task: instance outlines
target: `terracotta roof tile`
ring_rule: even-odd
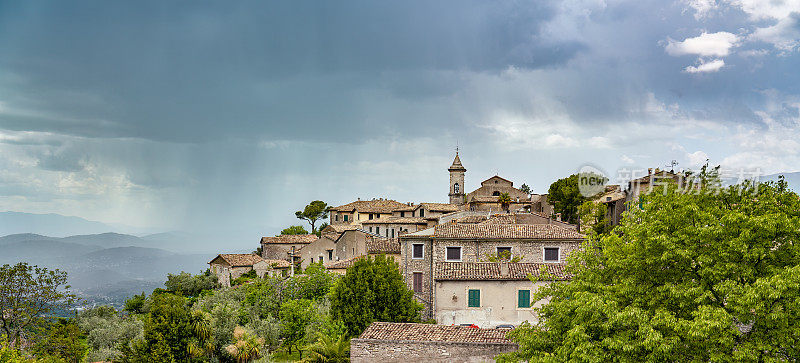
[[[360,255],[362,256],[358,256],[343,260],[325,263],[324,266],[328,269],[346,269],[352,266],[356,260],[366,257],[365,255]]]
[[[430,203],[424,202],[419,204],[426,207],[425,208],[432,211],[451,212],[459,211],[460,207],[456,205],[447,203]]]
[[[393,200],[383,199],[374,199],[372,200],[356,201],[340,206],[331,208],[330,210],[341,211],[350,211],[355,210],[361,213],[388,213],[408,207],[408,205]]]
[[[324,232],[331,231],[339,233],[343,233],[342,232],[355,230],[361,228],[361,226],[357,224],[332,224],[324,228],[322,231]]]
[[[548,224],[469,224],[447,223],[435,226],[434,238],[440,238],[465,239],[469,238],[492,239],[546,239],[550,240],[555,239],[578,240],[584,239],[586,236],[570,229],[556,225]]]
[[[420,224],[425,225],[427,223],[424,218],[412,217],[383,217],[375,219],[362,221],[360,222],[363,224]]]
[[[368,236],[366,240],[366,249],[368,254],[378,254],[382,253],[389,254],[400,254],[400,244],[399,239],[393,238],[392,239],[386,238],[380,238],[372,236]]]
[[[358,339],[411,341],[420,342],[446,342],[479,343],[515,344],[505,336],[509,330],[470,328],[472,327],[411,323],[399,323],[373,322],[361,335]]]
[[[219,258],[223,260],[233,267],[247,266],[251,266],[265,259],[255,254],[220,254],[209,262],[210,264]]]
[[[536,277],[544,275],[550,276],[555,280],[566,280],[571,277],[565,271],[566,264],[544,263],[505,263],[508,266],[508,272],[504,274],[501,267],[504,263],[492,262],[437,262],[435,268],[434,280],[471,280],[475,281],[488,280],[527,280],[529,275]]]
[[[261,244],[307,244],[315,241],[320,238],[313,234],[307,234],[305,235],[283,235],[272,237],[262,237]]]
[[[468,215],[468,216],[461,218],[456,221],[457,223],[472,224],[478,223],[486,221],[488,217],[487,216],[479,215]]]

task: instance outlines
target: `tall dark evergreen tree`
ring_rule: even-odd
[[[370,324],[375,321],[390,322],[412,322],[419,321],[419,313],[423,306],[414,300],[412,291],[407,288],[399,271],[397,263],[381,254],[375,258],[367,257],[359,259],[348,269],[346,274],[337,284],[332,292],[331,307],[331,313],[334,318],[343,322],[350,336],[357,336]]]

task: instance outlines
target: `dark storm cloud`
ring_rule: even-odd
[[[342,2],[238,3],[152,2],[120,3],[99,1],[95,2],[5,3],[0,10],[0,42],[5,50],[0,56],[0,65],[21,80],[1,88],[6,97],[20,105],[49,111],[53,118],[20,119],[0,114],[0,127],[13,130],[44,130],[75,135],[111,137],[126,136],[175,141],[206,141],[225,136],[261,136],[277,139],[349,138],[368,123],[358,104],[384,89],[415,97],[428,91],[447,91],[448,87],[425,82],[392,81],[386,74],[436,70],[495,72],[511,67],[530,69],[564,64],[585,46],[578,42],[551,42],[540,35],[542,24],[553,17],[554,10],[545,3],[433,2]],[[86,125],[60,121],[59,117],[88,120]],[[429,124],[423,121],[406,120],[402,128]],[[104,125],[91,120],[109,120]]]

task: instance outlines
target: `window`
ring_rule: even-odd
[[[400,217],[405,217],[405,212],[403,211],[400,212]]]
[[[446,260],[449,261],[461,261],[461,247],[446,247]]]
[[[380,227],[375,227],[375,232],[376,234],[380,234]]]
[[[324,262],[323,257],[321,254],[319,257],[318,255],[318,259],[319,263],[323,263]]]
[[[371,233],[373,232],[373,227],[369,227],[370,234]]]
[[[455,183],[453,187],[454,194],[458,194],[460,191],[460,185],[457,183]]]
[[[518,308],[530,308],[531,303],[530,298],[530,290],[518,290]]]
[[[419,217],[424,217],[424,209],[420,208],[419,213]]]
[[[416,243],[412,245],[411,246],[411,258],[418,259],[425,257],[425,247],[426,246],[421,243]]]
[[[468,307],[480,307],[480,290],[478,289],[469,289],[468,292]]]
[[[501,193],[498,191],[494,191],[492,194],[492,196],[500,196]]]
[[[373,219],[373,214],[370,213],[368,216],[368,219],[371,220]]]
[[[335,216],[335,221],[337,221],[338,223],[339,219],[339,215],[337,213]]]
[[[395,229],[391,229],[391,238],[394,238],[395,236]]]
[[[349,215],[348,217],[348,215],[344,215],[343,218],[343,219],[346,223],[348,220]]]
[[[512,247],[496,247],[496,252],[498,259],[510,260],[512,256]]]
[[[423,275],[422,272],[414,272],[413,275],[413,291],[416,293],[421,293],[422,291],[423,280],[422,282]]]
[[[545,247],[544,250],[544,261],[547,262],[558,262],[560,258],[559,253],[560,252],[558,247]]]
[[[332,261],[333,259],[333,250],[331,249],[326,251],[328,252],[328,257],[329,261]]]

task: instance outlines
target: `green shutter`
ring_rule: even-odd
[[[472,289],[468,290],[468,307],[480,307],[480,290],[475,289]]]
[[[530,308],[530,290],[519,290],[518,293],[518,307],[521,308]]]

